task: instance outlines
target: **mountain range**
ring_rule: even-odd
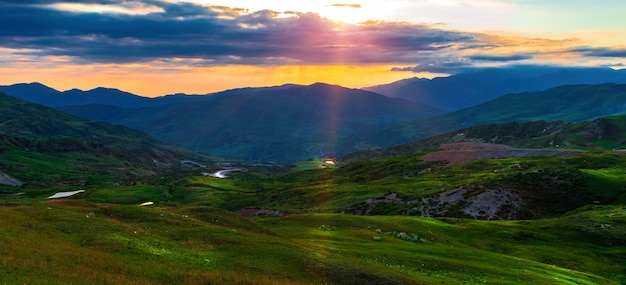
[[[625,84],[607,84],[563,86],[542,91],[506,95],[475,106],[446,114],[435,108],[366,91],[322,84],[237,89],[206,96],[175,95],[152,99],[123,95],[127,103],[105,96],[89,104],[48,107],[0,94],[0,274],[7,284],[439,284],[457,284],[550,284],[566,282],[580,284],[625,284],[624,255],[626,228],[624,179],[626,156],[620,149],[626,146]],[[378,147],[389,143],[392,147],[335,158],[326,157],[298,162],[296,166],[261,168],[257,163],[221,178],[210,173],[218,168],[232,170],[233,164],[216,164],[212,158],[168,145],[137,129],[76,117],[58,109],[168,135],[175,144],[208,147],[210,153],[289,162],[299,158]],[[77,97],[118,90],[102,89],[76,92]],[[491,149],[514,156],[477,156]],[[469,159],[450,162],[449,150]],[[416,137],[454,130],[415,142]],[[458,143],[456,150],[441,144]],[[563,148],[567,150],[528,149],[524,148]],[[70,96],[63,92],[52,96]]]
[[[411,142],[447,132],[479,125],[492,124],[499,124],[508,122],[557,121],[579,122],[611,115],[626,113],[626,84],[607,83],[595,85],[572,85],[557,87],[543,91],[515,94],[509,94],[479,105],[438,116],[421,120],[407,122],[379,131],[354,135],[343,140],[342,149],[359,150],[352,146],[369,142],[368,149],[382,148]]]
[[[117,124],[142,131],[166,143],[213,155],[244,160],[290,163],[313,157],[344,154],[408,143],[438,134],[482,124],[539,120],[576,122],[625,112],[626,108],[624,97],[624,85],[613,83],[560,86],[545,90],[540,88],[566,83],[605,82],[626,82],[625,72],[606,68],[577,68],[525,66],[511,68],[487,69],[434,79],[409,79],[368,89],[389,95],[384,96],[374,92],[319,83],[306,86],[293,84],[259,88],[243,88],[202,95],[177,94],[148,98],[111,88],[97,88],[86,91],[74,89],[61,92],[38,83],[18,84],[0,87],[0,91],[28,101],[56,108],[80,117]],[[525,92],[507,94],[506,93],[521,90]]]
[[[212,100],[207,102],[180,103],[133,109],[99,105],[65,106],[60,109],[78,116],[119,124],[144,131],[159,139],[171,144],[214,155],[256,161],[294,162],[305,159],[337,153],[337,141],[346,135],[377,130],[405,121],[430,117],[441,114],[441,111],[409,101],[390,98],[371,92],[318,83],[308,86],[288,86],[278,91],[274,89],[250,89],[216,97]]]
[[[163,143],[142,132],[122,126],[79,118],[58,110],[24,101],[0,92],[0,175],[4,172],[27,183],[33,184],[50,183],[54,181],[58,183],[81,184],[104,180],[117,181],[146,176],[183,169],[188,166],[185,162],[191,159],[205,163],[212,161],[209,157]]]
[[[453,111],[474,106],[497,98],[503,95],[513,93],[536,92],[564,85],[581,84],[626,83],[626,70],[616,70],[609,68],[589,68],[521,65],[503,68],[486,68],[447,77],[440,77],[432,79],[418,78],[411,78],[387,84],[369,87],[363,89],[383,94],[390,97],[407,99],[448,111]]]
[[[381,159],[396,156],[413,156],[439,148],[445,144],[464,142],[501,144],[515,147],[528,148],[548,148],[583,149],[592,150],[596,149],[613,150],[620,150],[626,148],[626,115],[617,115],[573,123],[562,121],[544,121],[514,122],[480,125],[448,132],[405,144],[401,144],[374,150],[351,153],[339,159],[345,162]]]

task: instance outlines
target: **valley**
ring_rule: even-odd
[[[505,95],[494,100],[450,113],[418,103],[392,100],[379,94],[324,84],[231,90],[209,96],[176,97],[176,103],[151,103],[139,106],[83,105],[44,107],[6,95],[0,95],[0,213],[0,275],[2,284],[486,284],[621,284],[626,282],[626,175],[626,116],[622,107],[624,85],[612,84],[563,86],[538,92]],[[178,137],[174,147],[148,135],[166,131]],[[547,108],[525,108],[527,101],[545,101]],[[193,152],[202,144],[213,144],[206,153]],[[145,101],[125,93],[131,103]],[[127,127],[91,120],[87,118],[123,124]],[[189,133],[203,134],[192,142]]]
[[[221,0],[0,0],[0,285],[445,285],[626,285],[626,28],[626,1],[419,0],[283,1]]]

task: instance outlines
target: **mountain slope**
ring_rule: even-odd
[[[62,109],[76,115],[92,119],[104,120],[144,131],[155,137],[172,144],[214,155],[261,161],[293,162],[321,155],[337,153],[336,143],[341,137],[359,132],[374,131],[400,122],[433,116],[442,113],[432,108],[403,100],[393,99],[371,92],[318,83],[308,86],[286,86],[280,89],[272,88],[253,88],[227,92],[208,102],[182,103],[139,109],[125,109],[94,105],[86,106],[69,106]]]
[[[99,87],[91,90],[85,91],[74,89],[61,92],[52,88],[46,86],[40,83],[21,83],[7,86],[0,86],[0,92],[22,99],[26,101],[51,107],[55,107],[67,105],[72,105],[93,104],[100,103],[113,104],[117,106],[130,107],[148,104],[153,100],[116,89]]]
[[[144,143],[156,145],[158,142],[146,134],[126,127],[82,119],[72,115],[47,107],[26,102],[5,94],[0,93],[0,131],[6,133],[14,135],[32,138],[55,137],[63,136],[77,139],[105,144],[121,146],[134,146],[138,147]]]
[[[488,68],[446,77],[432,79],[414,78],[383,85],[370,87],[365,89],[395,98],[402,98],[425,104],[448,111],[453,111],[477,105],[495,99],[500,96],[511,93],[535,92],[563,85],[582,84],[599,84],[611,82],[618,83],[626,83],[626,71],[606,68],[559,67],[541,66],[516,66],[505,68]]]
[[[105,180],[113,182],[133,177],[139,177],[161,172],[181,169],[181,160],[192,159],[208,161],[207,157],[163,144],[144,133],[124,127],[100,122],[85,120],[51,108],[26,102],[16,98],[0,93],[0,171],[32,185],[71,184],[99,183]]]
[[[105,105],[122,108],[138,108],[180,103],[209,102],[221,96],[248,93],[252,90],[272,90],[277,91],[296,86],[288,84],[280,86],[256,88],[242,88],[223,91],[215,93],[199,95],[191,95],[180,93],[151,98],[140,96],[114,88],[108,88],[100,87],[85,91],[77,89],[73,89],[65,91],[59,91],[39,83],[21,83],[5,86],[0,86],[0,92],[22,99],[29,102],[54,107],[97,104],[95,105]]]
[[[483,104],[432,118],[405,123],[387,129],[383,131],[356,135],[342,142],[343,149],[359,149],[353,146],[368,142],[369,148],[386,147],[410,142],[458,129],[479,125],[509,122],[546,121],[554,121],[563,120],[571,122],[577,122],[626,112],[626,85],[609,83],[597,85],[575,85],[563,86],[539,92],[515,94],[509,94]]]

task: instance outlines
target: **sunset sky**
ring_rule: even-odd
[[[145,96],[155,96],[176,93],[201,94],[239,87],[278,85],[288,83],[306,84],[324,82],[351,87],[364,87],[416,76],[423,77],[443,76],[471,70],[479,67],[521,64],[626,67],[626,1],[620,0],[359,0],[346,1],[242,0],[0,0],[0,85],[28,82],[39,82],[62,91],[71,88],[90,89],[100,86],[117,88]]]

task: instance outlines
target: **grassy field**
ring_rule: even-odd
[[[284,217],[244,218],[231,212],[211,207],[142,207],[135,205],[104,205],[70,199],[53,202],[36,202],[0,207],[2,231],[0,235],[0,274],[3,284],[324,284],[521,284],[620,284],[626,281],[625,260],[626,206],[589,206],[558,218],[532,221],[480,221],[463,219],[386,216],[373,217],[329,214],[288,215]]]
[[[78,185],[61,183],[51,174],[56,170],[68,175],[74,173],[74,163],[86,160],[70,152],[63,160],[45,162],[51,158],[39,157],[22,161],[25,167],[41,167],[40,180],[55,186],[32,183],[19,187],[0,186],[0,284],[626,284],[626,177],[626,155],[616,152],[589,152],[581,155],[564,157],[548,156],[475,161],[452,166],[422,161],[416,156],[395,157],[372,161],[346,164],[331,168],[306,167],[284,172],[260,171],[236,172],[228,180],[205,176],[198,172],[178,172],[152,176],[129,176],[122,180],[112,173],[87,175],[91,182]],[[454,187],[508,187],[522,193],[529,203],[528,207],[543,210],[532,220],[475,220],[463,216],[430,218],[398,215],[401,205],[389,204],[374,217],[340,214],[347,208],[392,192],[406,198],[429,196]],[[271,209],[283,212],[282,216],[241,216],[236,212],[245,208]],[[76,190],[80,188],[87,190],[69,199],[51,200],[45,199],[54,192]],[[100,163],[116,165],[116,160],[97,160],[85,165],[95,167]],[[139,206],[145,202],[154,202],[152,206]]]

